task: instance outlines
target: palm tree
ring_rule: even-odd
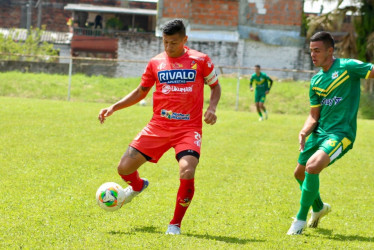
[[[351,5],[340,8],[344,0],[327,0],[332,3],[336,2],[336,8],[330,12],[316,16],[309,16],[307,19],[308,28],[307,29],[306,37],[309,38],[318,30],[324,30],[334,32],[342,32],[346,35],[336,44],[338,55],[344,57],[357,58],[361,60],[370,62],[374,60],[374,0],[353,0]],[[348,17],[352,18],[354,25],[352,30],[343,30],[343,20]]]

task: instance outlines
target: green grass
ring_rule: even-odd
[[[156,164],[146,163],[140,170],[140,176],[150,179],[150,186],[145,192],[117,212],[110,213],[102,210],[95,204],[95,191],[103,182],[112,181],[125,185],[116,172],[116,165],[128,144],[149,120],[152,112],[150,107],[135,106],[116,113],[101,126],[97,120],[98,111],[107,104],[103,103],[79,102],[85,98],[74,97],[75,102],[7,97],[0,97],[0,215],[0,248],[53,249],[118,249],[141,248],[164,249],[303,249],[374,249],[374,238],[372,224],[374,220],[374,175],[372,150],[374,121],[359,119],[357,139],[353,150],[321,174],[321,195],[324,201],[332,204],[332,211],[321,223],[319,229],[308,229],[303,236],[291,237],[285,235],[298,208],[300,190],[292,175],[298,154],[297,134],[307,115],[285,115],[270,113],[270,120],[259,123],[256,114],[247,112],[233,112],[231,99],[224,95],[223,102],[218,111],[219,120],[215,126],[204,125],[202,155],[196,174],[196,193],[182,225],[182,235],[175,237],[163,235],[172,216],[179,182],[177,165],[172,149]],[[113,88],[114,84],[97,83],[92,93]],[[225,83],[223,89],[229,94],[236,83]],[[48,91],[56,98],[55,90],[65,94],[65,86]],[[44,83],[55,81],[59,87],[59,76],[53,76]],[[47,93],[46,87],[41,87],[40,93]],[[122,84],[120,88],[125,93],[128,89]],[[122,95],[113,90],[116,99]],[[36,90],[30,89],[30,98]]]
[[[7,96],[46,99],[63,100],[67,100],[69,78],[65,75],[55,75],[12,72],[9,72],[0,74],[0,96]],[[108,78],[101,76],[95,76],[89,77],[77,74],[72,76],[71,91],[71,101],[90,102],[99,102],[112,103],[117,101],[139,85],[140,78]],[[308,83],[302,82],[276,82],[266,103],[268,109],[273,113],[292,114],[305,114],[308,110]],[[221,109],[225,109],[236,110],[237,79],[233,78],[220,78],[220,82],[222,87],[222,96],[219,104]],[[254,92],[249,92],[248,80],[242,79],[240,82],[238,111],[255,111],[254,102]],[[205,88],[206,96],[206,102],[208,102],[210,92],[209,88]],[[150,93],[146,98],[147,102],[151,103],[152,96]]]
[[[69,78],[65,75],[56,75],[14,72],[9,72],[5,73],[0,73],[0,96],[5,96],[60,100],[67,100]],[[86,102],[93,102],[114,103],[138,86],[141,78],[108,78],[101,76],[87,76],[78,74],[72,76],[71,89],[71,101]],[[265,103],[267,108],[271,113],[284,114],[297,114],[304,115],[308,113],[309,109],[309,82],[289,82],[275,81]],[[221,109],[255,112],[254,99],[254,92],[249,92],[248,79],[241,79],[240,81],[238,106],[236,106],[237,86],[237,79],[220,77],[220,81],[222,88],[222,96],[218,107]],[[361,118],[374,119],[374,104],[373,97],[363,93],[358,116]],[[210,92],[208,86],[205,90],[206,103],[208,103]],[[146,98],[147,104],[151,103],[152,96],[150,93]]]

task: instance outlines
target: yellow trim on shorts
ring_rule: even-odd
[[[317,105],[312,105],[310,106],[311,108],[316,107],[318,107],[322,105],[320,104],[315,104]]]
[[[344,150],[352,143],[348,138],[344,137],[341,142],[342,142],[343,146],[343,150]]]
[[[334,148],[332,152],[329,153],[330,158],[342,144],[343,147],[343,151],[352,143],[348,138],[344,137],[338,145]]]
[[[329,157],[331,157],[340,146],[341,146],[342,142],[338,142],[340,143],[335,147],[333,151],[329,153]]]

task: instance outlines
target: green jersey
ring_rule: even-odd
[[[266,91],[270,90],[269,81],[271,85],[273,83],[272,79],[262,72],[261,71],[259,76],[258,77],[256,73],[252,74],[251,78],[250,79],[250,86],[252,86],[253,82],[256,86],[256,93],[264,95]]]
[[[330,68],[326,73],[322,70],[315,75],[311,80],[309,95],[311,107],[320,107],[320,116],[317,127],[314,131],[318,134],[337,134],[344,135],[353,142],[355,141],[357,126],[357,115],[360,98],[360,78],[368,78],[373,65],[369,63],[364,63],[360,61],[352,59],[335,59],[335,60]]]

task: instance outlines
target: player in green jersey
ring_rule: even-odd
[[[257,111],[259,115],[260,116],[259,121],[263,121],[263,120],[268,118],[268,115],[265,107],[264,104],[266,97],[267,93],[268,94],[273,83],[273,80],[264,73],[262,72],[261,71],[260,65],[255,65],[255,73],[251,75],[250,82],[250,91],[254,91],[253,90],[252,86],[254,82],[256,86],[255,95],[255,103]],[[263,116],[261,111],[265,112]]]
[[[374,69],[372,64],[352,59],[338,59],[333,57],[334,47],[334,40],[330,33],[326,32],[319,32],[311,37],[310,44],[311,56],[314,66],[323,68],[311,79],[310,90],[310,100],[311,108],[310,113],[302,129],[299,134],[300,153],[294,175],[300,186],[301,192],[300,209],[287,234],[292,235],[301,234],[306,226],[313,228],[317,227],[320,219],[331,211],[330,205],[322,202],[319,192],[319,173],[325,168],[341,157],[349,150],[353,147],[356,135],[357,121],[357,113],[359,105],[360,95],[360,78],[374,78]],[[306,222],[308,211],[312,205],[311,217],[307,224]],[[307,135],[309,137],[306,142]]]

